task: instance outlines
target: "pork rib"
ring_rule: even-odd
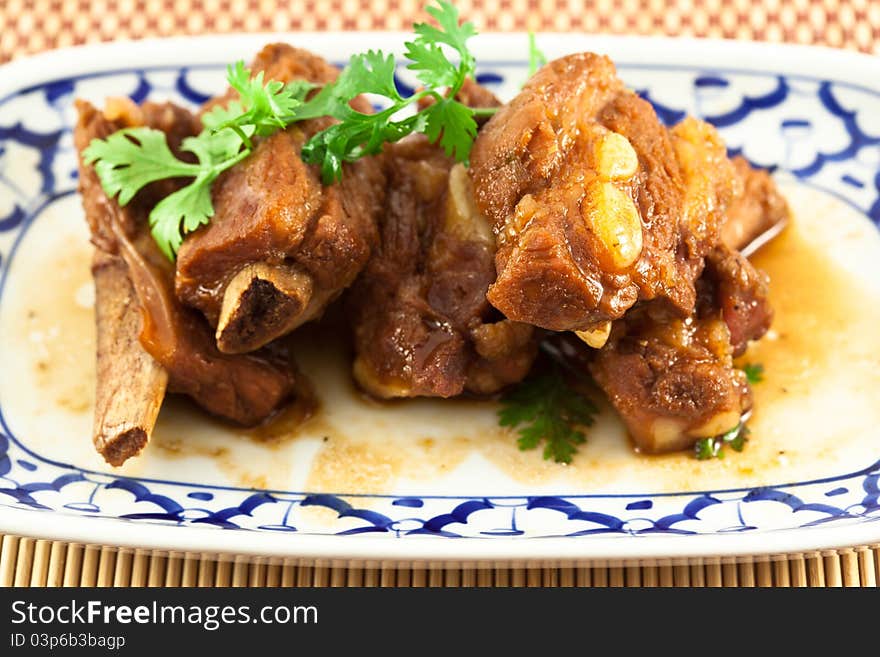
[[[320,316],[328,304],[352,283],[365,264],[377,237],[376,220],[382,206],[384,183],[380,164],[370,157],[345,165],[345,172],[339,184],[323,186],[317,166],[304,164],[299,154],[310,136],[331,124],[331,118],[303,121],[258,142],[252,155],[219,178],[213,186],[214,215],[210,223],[187,237],[178,253],[175,292],[183,302],[201,311],[216,330],[217,346],[225,353],[250,352]],[[251,65],[254,72],[264,71],[266,78],[286,82],[301,78],[321,85],[335,79],[339,71],[319,57],[283,44],[266,45]],[[228,93],[208,104],[227,103],[235,94]],[[355,103],[360,111],[372,111],[360,98]]]

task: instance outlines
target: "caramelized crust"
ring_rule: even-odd
[[[557,59],[537,73],[512,102],[501,109],[484,127],[473,146],[472,171],[477,205],[493,222],[499,248],[496,257],[497,279],[489,291],[489,301],[509,318],[554,330],[587,330],[620,317],[639,300],[661,299],[682,317],[694,311],[694,283],[702,271],[703,257],[715,244],[723,211],[735,192],[734,176],[721,141],[712,127],[692,119],[669,131],[659,122],[650,104],[623,87],[609,59],[588,53]]]

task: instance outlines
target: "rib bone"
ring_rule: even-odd
[[[224,293],[216,334],[218,348],[224,353],[241,353],[253,351],[309,320],[316,310],[312,277],[308,274],[290,266],[275,266],[261,262],[246,266],[229,282]]]
[[[118,466],[141,451],[149,439],[165,394],[168,377],[166,371],[144,350],[139,341],[142,321],[140,307],[124,261],[120,258],[96,250],[92,268],[96,292],[97,375],[93,441],[97,450],[110,465]]]

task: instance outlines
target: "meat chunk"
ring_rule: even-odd
[[[751,394],[744,373],[733,367],[729,330],[723,320],[715,314],[684,319],[674,317],[650,304],[646,308],[631,311],[624,320],[615,323],[609,342],[596,354],[590,366],[591,373],[622,418],[635,444],[640,451],[655,453],[684,449],[694,444],[699,438],[718,435],[736,426],[742,415],[751,408]]]
[[[452,397],[466,391],[487,395],[526,376],[537,351],[533,328],[501,318],[488,304],[485,293],[494,278],[494,241],[488,221],[475,210],[468,173],[423,136],[414,136],[387,147],[388,194],[385,214],[380,224],[381,240],[350,296],[356,353],[354,376],[365,390],[381,398],[424,396]]]
[[[740,253],[722,244],[707,257],[706,277],[714,289],[714,305],[719,311],[728,328],[734,356],[743,355],[749,341],[761,338],[769,329],[773,314],[768,298],[768,279],[765,273],[757,269]]]
[[[752,168],[744,158],[738,157],[732,159],[741,191],[727,209],[721,232],[722,241],[729,247],[736,250],[750,252],[774,236],[789,220],[790,212],[787,202],[777,188],[769,173],[765,170]]]
[[[148,231],[148,213],[156,201],[174,190],[174,182],[164,181],[144,188],[125,209],[105,194],[93,168],[80,161],[80,190],[95,246],[107,254],[120,257],[124,261],[142,313],[140,341],[145,350],[168,372],[170,390],[187,394],[211,413],[245,425],[253,425],[266,418],[294,394],[296,381],[292,362],[281,346],[251,354],[233,356],[220,353],[215,344],[212,330],[199,313],[182,305],[173,294],[174,269],[172,264],[159,251]],[[119,129],[137,122],[165,132],[172,148],[177,148],[181,139],[199,129],[199,124],[186,110],[167,104],[148,103],[121,113],[111,111],[112,121],[88,103],[79,101],[79,118],[73,137],[80,153],[94,138],[104,138]],[[126,381],[117,381],[118,386],[126,386]]]
[[[735,178],[723,144],[713,127],[691,118],[669,131],[659,121],[651,105],[624,87],[609,59],[586,52],[556,60],[537,73],[518,96],[491,118],[474,142],[471,168],[477,207],[493,221],[498,247],[496,258],[497,279],[489,290],[489,301],[509,318],[553,330],[594,331],[623,316],[636,302],[658,299],[684,318],[694,311],[694,284],[703,269],[704,257],[717,241],[721,218],[735,191]]]
[[[733,367],[733,358],[744,352],[748,341],[760,338],[769,327],[773,315],[767,297],[767,278],[739,253],[721,245],[708,255],[706,271],[697,284],[699,297],[695,313],[686,319],[671,315],[668,309],[655,303],[649,303],[629,311],[623,319],[614,323],[608,343],[597,352],[589,366],[594,379],[606,393],[626,424],[630,434],[640,450],[653,453],[678,450],[691,446],[697,439],[719,435],[736,426],[742,416],[751,409],[750,389],[743,373]]]
[[[317,166],[307,165],[300,158],[302,147],[311,136],[330,125],[330,118],[303,121],[260,141],[251,156],[218,179],[212,189],[215,214],[210,223],[187,237],[178,254],[175,289],[180,300],[201,311],[216,329],[217,344],[222,352],[235,353],[251,351],[321,315],[328,304],[350,285],[364,266],[377,239],[376,219],[382,206],[384,181],[380,164],[370,157],[346,165],[342,181],[331,186],[323,186]],[[320,84],[335,80],[338,70],[316,55],[281,44],[265,47],[255,59],[251,70],[264,72],[266,78],[287,82],[299,78]],[[229,93],[211,103],[227,103],[234,95]],[[360,111],[370,111],[369,105],[357,100]]]

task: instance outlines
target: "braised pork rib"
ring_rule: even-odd
[[[231,354],[252,351],[320,316],[331,301],[350,285],[363,267],[377,238],[376,219],[383,205],[384,181],[380,164],[371,157],[347,164],[340,183],[328,186],[321,183],[320,172],[299,158],[304,142],[330,124],[332,119],[323,118],[300,122],[259,142],[251,156],[216,180],[212,190],[215,213],[210,223],[187,237],[178,254],[175,287],[177,295],[185,303],[200,310],[216,330],[218,349]],[[265,79],[287,82],[300,79],[320,84],[335,80],[339,70],[313,54],[280,43],[266,46],[256,57],[250,70],[265,73]],[[229,93],[207,104],[227,103],[235,94]],[[358,110],[369,113],[370,105],[358,99]]]

